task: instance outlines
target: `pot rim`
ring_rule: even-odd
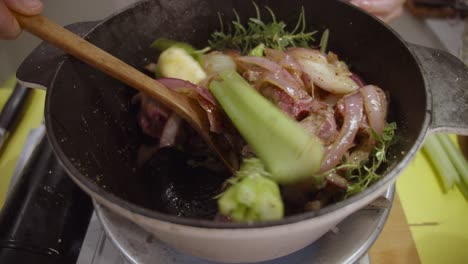
[[[104,199],[134,213],[166,222],[188,226],[213,229],[230,229],[263,228],[285,225],[307,220],[334,212],[351,204],[373,193],[393,179],[397,177],[406,166],[414,157],[420,148],[429,129],[431,108],[431,95],[427,88],[427,84],[425,82],[426,104],[425,115],[422,123],[422,127],[413,145],[400,162],[395,165],[384,177],[373,184],[365,190],[345,200],[334,203],[316,211],[306,212],[299,214],[288,216],[280,220],[263,222],[247,223],[215,222],[211,220],[207,220],[183,217],[168,214],[145,208],[141,206],[123,199],[100,187],[90,179],[82,174],[72,163],[65,154],[60,147],[59,141],[56,137],[52,129],[52,117],[50,113],[51,102],[50,95],[53,91],[56,80],[61,71],[63,64],[70,60],[70,56],[59,64],[46,95],[45,114],[45,124],[48,138],[53,150],[62,166],[70,177],[93,198]],[[110,15],[98,23],[87,33],[82,37],[85,38],[97,28],[102,26],[114,17],[145,3],[150,0],[144,0],[131,5]],[[415,62],[420,69],[418,61],[404,40],[389,26],[374,16],[375,23],[379,23],[392,33],[405,47],[408,52],[412,55]],[[337,1],[349,8],[360,9],[353,5],[343,1]],[[422,78],[422,73],[420,68],[421,80]]]

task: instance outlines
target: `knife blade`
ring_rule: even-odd
[[[0,114],[0,150],[2,149],[14,127],[15,122],[17,119],[20,112],[21,112],[22,106],[26,100],[31,90],[19,84],[17,84],[14,89],[8,100],[2,110]]]

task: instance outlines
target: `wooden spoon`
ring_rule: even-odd
[[[26,16],[16,13],[14,14],[22,28],[45,41],[61,49],[86,63],[145,94],[162,103],[169,108],[174,111],[196,129],[202,137],[231,171],[235,170],[229,161],[227,152],[219,146],[212,136],[209,129],[209,124],[206,113],[196,101],[173,91],[136,69],[64,28],[48,19],[42,16]]]

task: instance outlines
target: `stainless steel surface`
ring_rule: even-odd
[[[288,256],[274,260],[260,263],[268,264],[299,263],[357,263],[367,252],[380,233],[386,221],[391,207],[386,208],[382,207],[369,207],[359,211],[347,218],[332,231],[328,233],[318,241],[303,249]],[[164,244],[141,228],[127,220],[113,213],[107,209],[95,203],[95,212],[103,227],[107,236],[119,250],[124,257],[131,263],[139,264],[152,263],[156,260],[162,264],[184,263],[205,264],[211,264],[213,263],[182,254],[170,247]],[[394,185],[385,192],[385,199],[393,201],[394,193]],[[98,251],[104,247],[99,246]]]
[[[14,171],[9,185],[8,192],[12,189],[20,177],[27,165],[34,151],[45,135],[45,126],[41,124],[38,128],[31,130],[27,137],[23,148],[17,161],[16,166]]]

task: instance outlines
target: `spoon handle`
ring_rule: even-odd
[[[155,80],[110,54],[62,27],[43,16],[26,16],[15,13],[17,19],[22,28],[45,41],[50,43],[103,72],[144,93],[167,106],[173,110],[198,130],[206,133],[209,127],[206,115],[196,101],[181,95],[167,88]]]

